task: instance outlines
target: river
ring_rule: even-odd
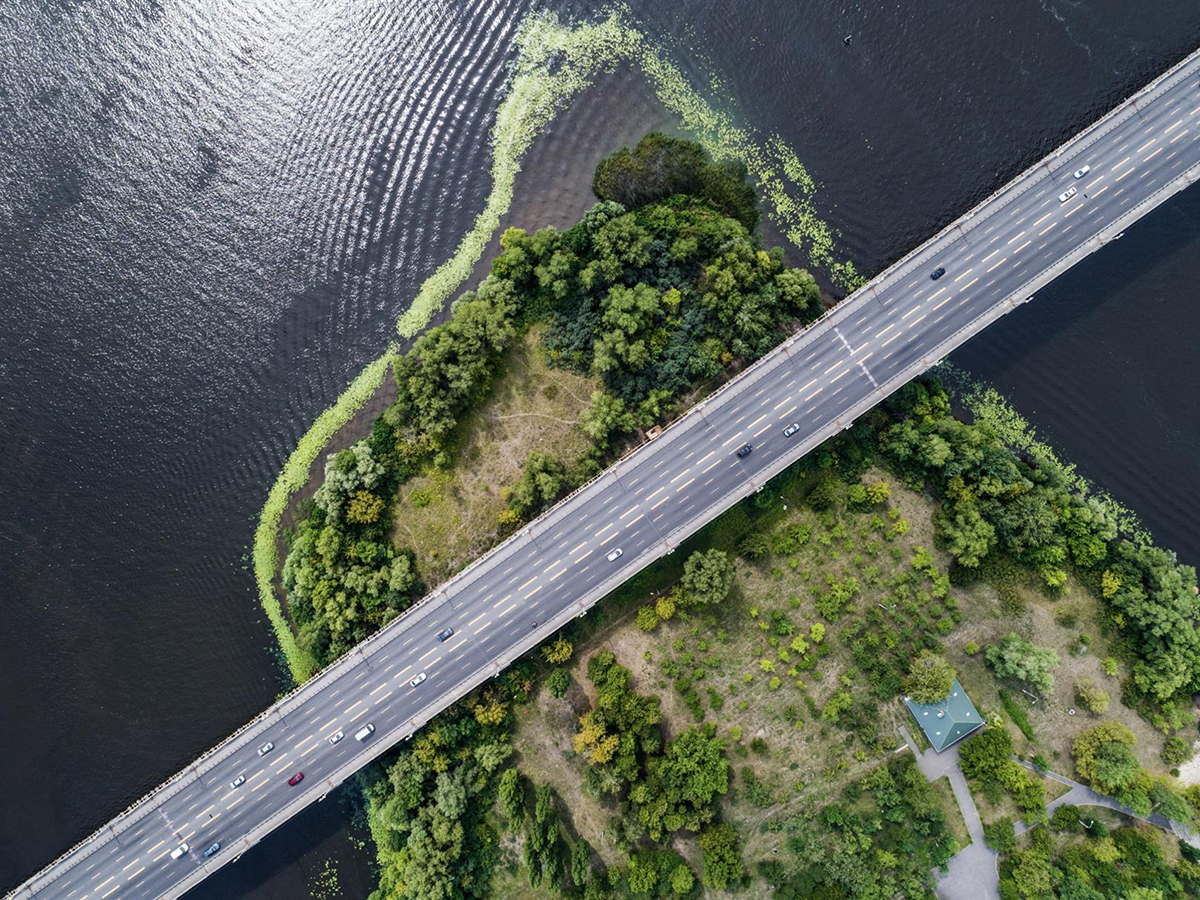
[[[534,5],[526,0],[351,2],[213,0],[206,4],[8,0],[0,15],[0,407],[0,599],[0,707],[8,735],[0,789],[0,889],[11,887],[267,705],[285,685],[246,557],[258,512],[283,460],[311,421],[393,336],[396,317],[473,222],[490,190],[488,132],[506,82],[515,27]],[[636,0],[629,14],[701,88],[719,75],[721,108],[763,137],[778,133],[818,181],[817,211],[837,232],[837,250],[868,274],[885,266],[1200,43],[1200,6],[1181,0],[1131,6],[1127,1],[908,3]],[[997,385],[1065,456],[1139,514],[1152,532],[1189,562],[1200,560],[1200,535],[1189,522],[1199,500],[1200,417],[1191,372],[1200,322],[1193,273],[1200,261],[1200,194],[1183,193],[952,358]],[[651,128],[675,126],[639,73],[621,66],[600,79],[533,144],[506,225],[569,224],[588,206],[590,170],[602,155]],[[330,858],[345,896],[363,896],[371,877],[338,804],[327,800],[193,893],[197,897],[301,897]]]

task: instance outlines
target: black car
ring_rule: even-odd
[[[438,633],[437,638],[443,642],[449,639],[454,633],[454,629],[449,626]]]
[[[211,857],[221,849],[221,845],[220,842],[215,842],[203,852],[203,856],[207,858]]]
[[[931,280],[935,281],[944,275],[946,271],[944,267],[939,267],[931,273]]]
[[[748,456],[752,451],[752,445],[746,444],[736,451],[736,456],[739,458],[744,458]]]

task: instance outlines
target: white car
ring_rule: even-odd
[[[1078,191],[1076,187],[1070,187],[1069,189],[1058,196],[1060,203],[1067,201],[1076,195]]]
[[[422,672],[410,681],[410,685],[414,687],[418,686],[425,681],[427,677],[426,673]]]
[[[1085,165],[1073,172],[1073,176],[1075,179],[1079,179],[1087,175],[1090,171],[1090,165]]]
[[[355,733],[355,739],[359,741],[364,741],[375,732],[375,727],[373,724],[369,723]]]
[[[622,548],[618,547],[607,554],[606,558],[608,562],[613,562],[620,558],[623,554]]]
[[[268,742],[258,748],[257,753],[258,756],[263,756],[270,752],[274,747],[273,742]]]
[[[188,843],[184,842],[179,845],[172,851],[170,855],[173,860],[177,860],[179,859],[189,852],[190,848]]]
[[[331,736],[328,741],[331,745],[336,744],[342,740],[344,736],[344,730],[339,730]]]
[[[245,783],[246,779],[244,774],[236,777],[230,784],[230,788],[236,788]]]
[[[785,437],[790,437],[796,433],[799,430],[800,426],[798,423],[793,423],[786,427],[783,433]]]

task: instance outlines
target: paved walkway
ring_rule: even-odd
[[[998,854],[984,844],[982,822],[959,764],[958,743],[940,754],[931,749],[922,754],[906,728],[901,725],[900,732],[912,750],[922,773],[932,782],[943,775],[947,776],[965,821],[971,841],[970,845],[950,859],[946,872],[937,871],[937,896],[943,900],[999,900]]]
[[[1047,811],[1052,814],[1056,808],[1063,805],[1086,806],[1100,806],[1112,809],[1132,818],[1157,826],[1196,847],[1200,847],[1200,836],[1185,825],[1174,821],[1158,813],[1153,813],[1148,816],[1137,815],[1131,809],[1112,798],[1098,793],[1088,786],[1050,771],[1040,771],[1030,763],[1017,759],[1021,765],[1046,777],[1068,786],[1071,790],[1047,804]],[[1020,835],[1031,827],[1022,821],[1015,824],[1016,833]]]
[[[905,726],[901,726],[899,731],[916,758],[919,769],[931,783],[945,774],[948,778],[971,837],[971,844],[949,860],[946,872],[936,871],[936,892],[940,900],[999,900],[998,854],[984,844],[982,822],[959,764],[959,743],[939,754],[931,749],[922,754]],[[1085,785],[1050,771],[1041,771],[1041,775],[1068,786],[1070,791],[1046,805],[1048,813],[1065,804],[1080,806],[1102,806],[1159,827],[1200,849],[1200,835],[1183,825],[1156,813],[1141,817],[1109,796],[1102,795]],[[1019,836],[1030,828],[1022,821],[1015,824],[1015,831]],[[1030,770],[1039,771],[1031,763],[1012,758]]]

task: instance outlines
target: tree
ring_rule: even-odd
[[[582,888],[587,884],[591,868],[591,847],[585,839],[579,838],[571,846],[570,872],[573,883],[578,887]]]
[[[1048,693],[1053,687],[1053,671],[1059,663],[1057,653],[1052,649],[1037,648],[1031,642],[1011,632],[999,643],[988,648],[985,657],[999,678],[1013,678],[1027,683],[1042,693]]]
[[[738,847],[738,840],[736,832],[731,825],[722,823],[708,826],[700,835],[699,842],[703,855],[703,884],[722,891],[742,877],[743,868]]]
[[[627,409],[625,401],[602,390],[596,390],[591,396],[591,404],[582,415],[581,427],[601,453],[608,450],[615,436],[631,431],[634,427],[633,414]]]
[[[695,882],[694,875],[686,863],[680,863],[672,872],[670,876],[670,884],[673,892],[678,896],[684,896],[691,892]]]
[[[564,488],[566,469],[563,463],[551,455],[539,450],[532,450],[527,457],[519,480],[508,489],[509,509],[520,519],[524,520],[536,515],[553,505]]]
[[[346,517],[349,522],[359,524],[371,524],[378,520],[384,509],[384,503],[383,499],[365,490],[359,490],[351,497],[346,512]]]
[[[940,511],[934,516],[934,520],[937,539],[959,564],[967,568],[976,568],[996,544],[996,536],[994,527],[981,516],[978,507],[971,503],[959,502],[950,512]]]
[[[619,284],[612,287],[602,303],[601,330],[593,346],[593,372],[602,375],[618,369],[637,370],[647,365],[652,359],[652,332],[663,315],[662,297],[656,290],[648,285],[640,283],[631,288]]]
[[[950,693],[956,674],[954,670],[942,657],[924,649],[913,662],[905,686],[905,692],[918,703],[931,704],[944,700]]]
[[[513,767],[506,770],[502,775],[499,782],[499,800],[503,814],[514,830],[524,817],[525,803],[524,788],[518,768]]]
[[[661,840],[664,834],[683,829],[697,831],[712,819],[715,813],[715,798],[728,790],[728,764],[724,756],[725,742],[716,736],[715,725],[690,728],[668,743],[662,755],[653,757],[648,761],[646,777],[635,785],[630,793],[630,803],[652,840]]]
[[[564,663],[570,659],[573,652],[573,646],[565,637],[560,634],[553,643],[542,647],[541,651],[544,658],[547,662],[556,665]]]
[[[684,598],[688,606],[705,606],[718,604],[725,600],[732,587],[734,571],[733,563],[724,551],[712,549],[704,551],[695,551],[685,563],[681,583]]]
[[[570,674],[565,668],[557,667],[551,671],[546,680],[546,686],[551,695],[557,698],[562,698],[566,693],[570,685]]]
[[[985,844],[1001,854],[1010,853],[1016,846],[1016,835],[1012,819],[1005,817],[991,823],[985,824],[983,829]]]

